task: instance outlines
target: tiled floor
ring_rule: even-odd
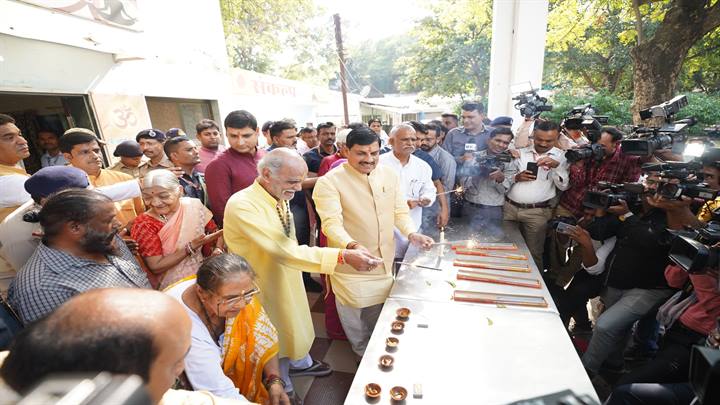
[[[310,351],[312,357],[329,363],[334,371],[329,377],[305,377],[293,378],[293,384],[298,395],[303,398],[305,405],[342,405],[352,383],[357,366],[356,358],[347,341],[328,339],[325,331],[324,318],[324,304],[321,294],[315,293],[307,293],[312,318],[315,330],[316,338]]]

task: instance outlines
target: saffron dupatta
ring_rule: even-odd
[[[240,392],[249,400],[258,403],[264,403],[270,397],[262,382],[264,368],[270,359],[278,354],[279,350],[277,331],[266,314],[257,297],[253,297],[252,301],[243,308],[237,316],[226,319],[226,326],[224,335],[222,352],[223,358],[223,370],[226,376],[231,379]]]
[[[205,227],[210,220],[212,213],[202,203],[199,199],[194,198],[182,197],[178,209],[168,220],[157,234],[162,243],[163,255],[171,254],[205,232]],[[159,286],[160,291],[164,289],[178,281],[195,274],[202,263],[203,257],[200,248],[194,254],[184,259],[175,266],[165,272]]]

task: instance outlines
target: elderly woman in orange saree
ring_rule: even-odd
[[[148,211],[138,216],[133,223],[131,235],[138,243],[138,251],[144,260],[147,268],[153,274],[148,274],[148,279],[155,288],[163,289],[179,280],[196,273],[205,256],[222,254],[224,243],[221,232],[212,220],[212,214],[199,199],[183,197],[183,189],[174,173],[164,169],[150,171],[142,180],[142,196]]]
[[[193,390],[205,390],[223,398],[245,399],[262,404],[289,405],[290,401],[284,389],[284,384],[279,375],[278,344],[277,332],[267,316],[257,297],[260,291],[254,281],[255,273],[244,258],[229,253],[207,259],[196,274],[169,287],[165,292],[183,304],[192,321],[192,345],[185,359],[185,374]]]

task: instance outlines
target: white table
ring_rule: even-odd
[[[443,256],[438,259],[438,246],[430,251],[408,255],[404,261],[443,269],[439,271],[403,266],[385,304],[345,402],[349,405],[373,403],[392,404],[389,393],[393,386],[403,386],[409,391],[405,404],[451,405],[470,404],[503,404],[569,389],[597,400],[593,387],[579,359],[538,270],[530,259],[531,273],[497,272],[501,274],[537,278],[542,284],[538,289],[455,280],[457,271],[452,265],[455,254],[447,247]],[[549,304],[547,308],[532,308],[456,302],[452,300],[453,287],[448,281],[454,282],[458,289],[543,296]],[[398,335],[391,333],[390,325],[396,318],[396,310],[401,307],[410,308],[412,312],[403,333]],[[506,240],[517,244],[521,253],[530,254],[516,227],[506,225]],[[366,398],[363,387],[370,382],[381,385],[382,392],[379,400],[371,401]],[[378,366],[379,356],[390,353],[395,359],[393,368],[385,371]],[[401,340],[396,351],[387,353],[385,339],[391,335]],[[414,384],[422,384],[422,398],[413,398]],[[446,239],[458,240],[468,233],[459,230]]]

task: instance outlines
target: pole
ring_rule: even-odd
[[[346,78],[344,54],[343,48],[340,17],[338,13],[333,15],[335,27],[335,35],[338,55],[340,62],[340,74],[342,98],[343,102],[344,122],[345,126],[349,124],[349,119],[347,99],[347,93]]]

